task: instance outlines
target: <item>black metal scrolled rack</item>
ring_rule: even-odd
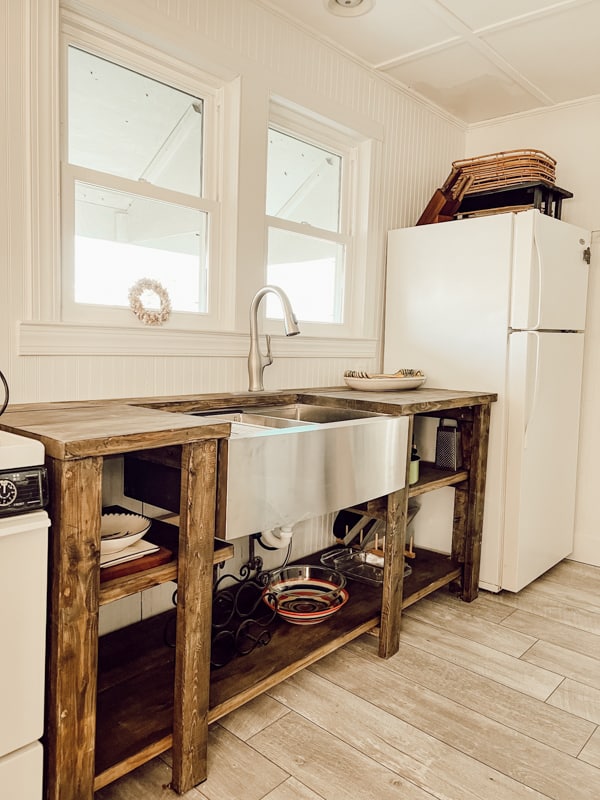
[[[254,557],[251,551],[249,560],[240,567],[239,576],[232,573],[222,574],[213,584],[213,608],[211,643],[211,669],[217,669],[226,665],[235,657],[249,655],[256,647],[266,646],[271,641],[271,632],[269,628],[277,616],[277,611],[269,608],[262,600],[264,590],[269,581],[269,572],[263,570],[263,560],[259,557]],[[167,646],[175,648],[175,634],[176,618],[172,617],[166,624],[164,632],[164,641]],[[177,589],[172,596],[173,605],[177,606]],[[218,588],[227,580],[233,583],[222,589]]]
[[[276,617],[276,611],[268,609],[262,599],[264,590],[269,581],[269,573],[262,570],[263,564],[261,557],[252,557],[240,567],[239,577],[231,573],[224,574],[215,582],[213,596],[213,611],[211,653],[211,668],[216,669],[230,662],[234,657],[248,655],[257,647],[265,646],[271,641],[271,632],[269,627]],[[226,579],[234,582],[222,590],[218,588]]]

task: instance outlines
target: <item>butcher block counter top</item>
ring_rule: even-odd
[[[302,402],[366,410],[390,414],[411,415],[488,404],[498,399],[495,394],[488,393],[428,388],[399,392],[365,392],[332,387],[324,389],[301,389],[270,392],[206,394],[144,398],[11,405],[0,419],[0,429],[38,439],[43,443],[49,456],[61,460],[129,452],[145,447],[164,446],[211,438],[223,438],[229,434],[230,424],[200,417],[193,417],[185,412]]]

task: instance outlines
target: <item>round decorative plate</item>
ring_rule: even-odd
[[[344,380],[349,387],[355,390],[379,392],[386,391],[403,391],[420,387],[426,380],[426,376],[395,377],[389,376],[378,378],[365,378],[349,377],[345,376]]]
[[[150,528],[151,520],[144,516],[132,513],[108,513],[101,516],[101,555],[117,553],[141,539]]]

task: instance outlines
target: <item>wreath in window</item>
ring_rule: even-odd
[[[141,322],[147,325],[161,325],[168,320],[171,312],[171,303],[167,290],[163,287],[161,283],[152,279],[144,278],[139,280],[129,289],[128,296],[130,306],[132,311]],[[160,302],[160,306],[159,310],[154,310],[146,308],[142,301],[142,297],[145,292],[149,292],[157,296]]]

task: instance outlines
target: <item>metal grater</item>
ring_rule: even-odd
[[[449,424],[449,420],[441,419],[437,430],[436,443],[435,466],[439,468],[448,469],[456,471],[462,466],[461,434],[456,424]]]

